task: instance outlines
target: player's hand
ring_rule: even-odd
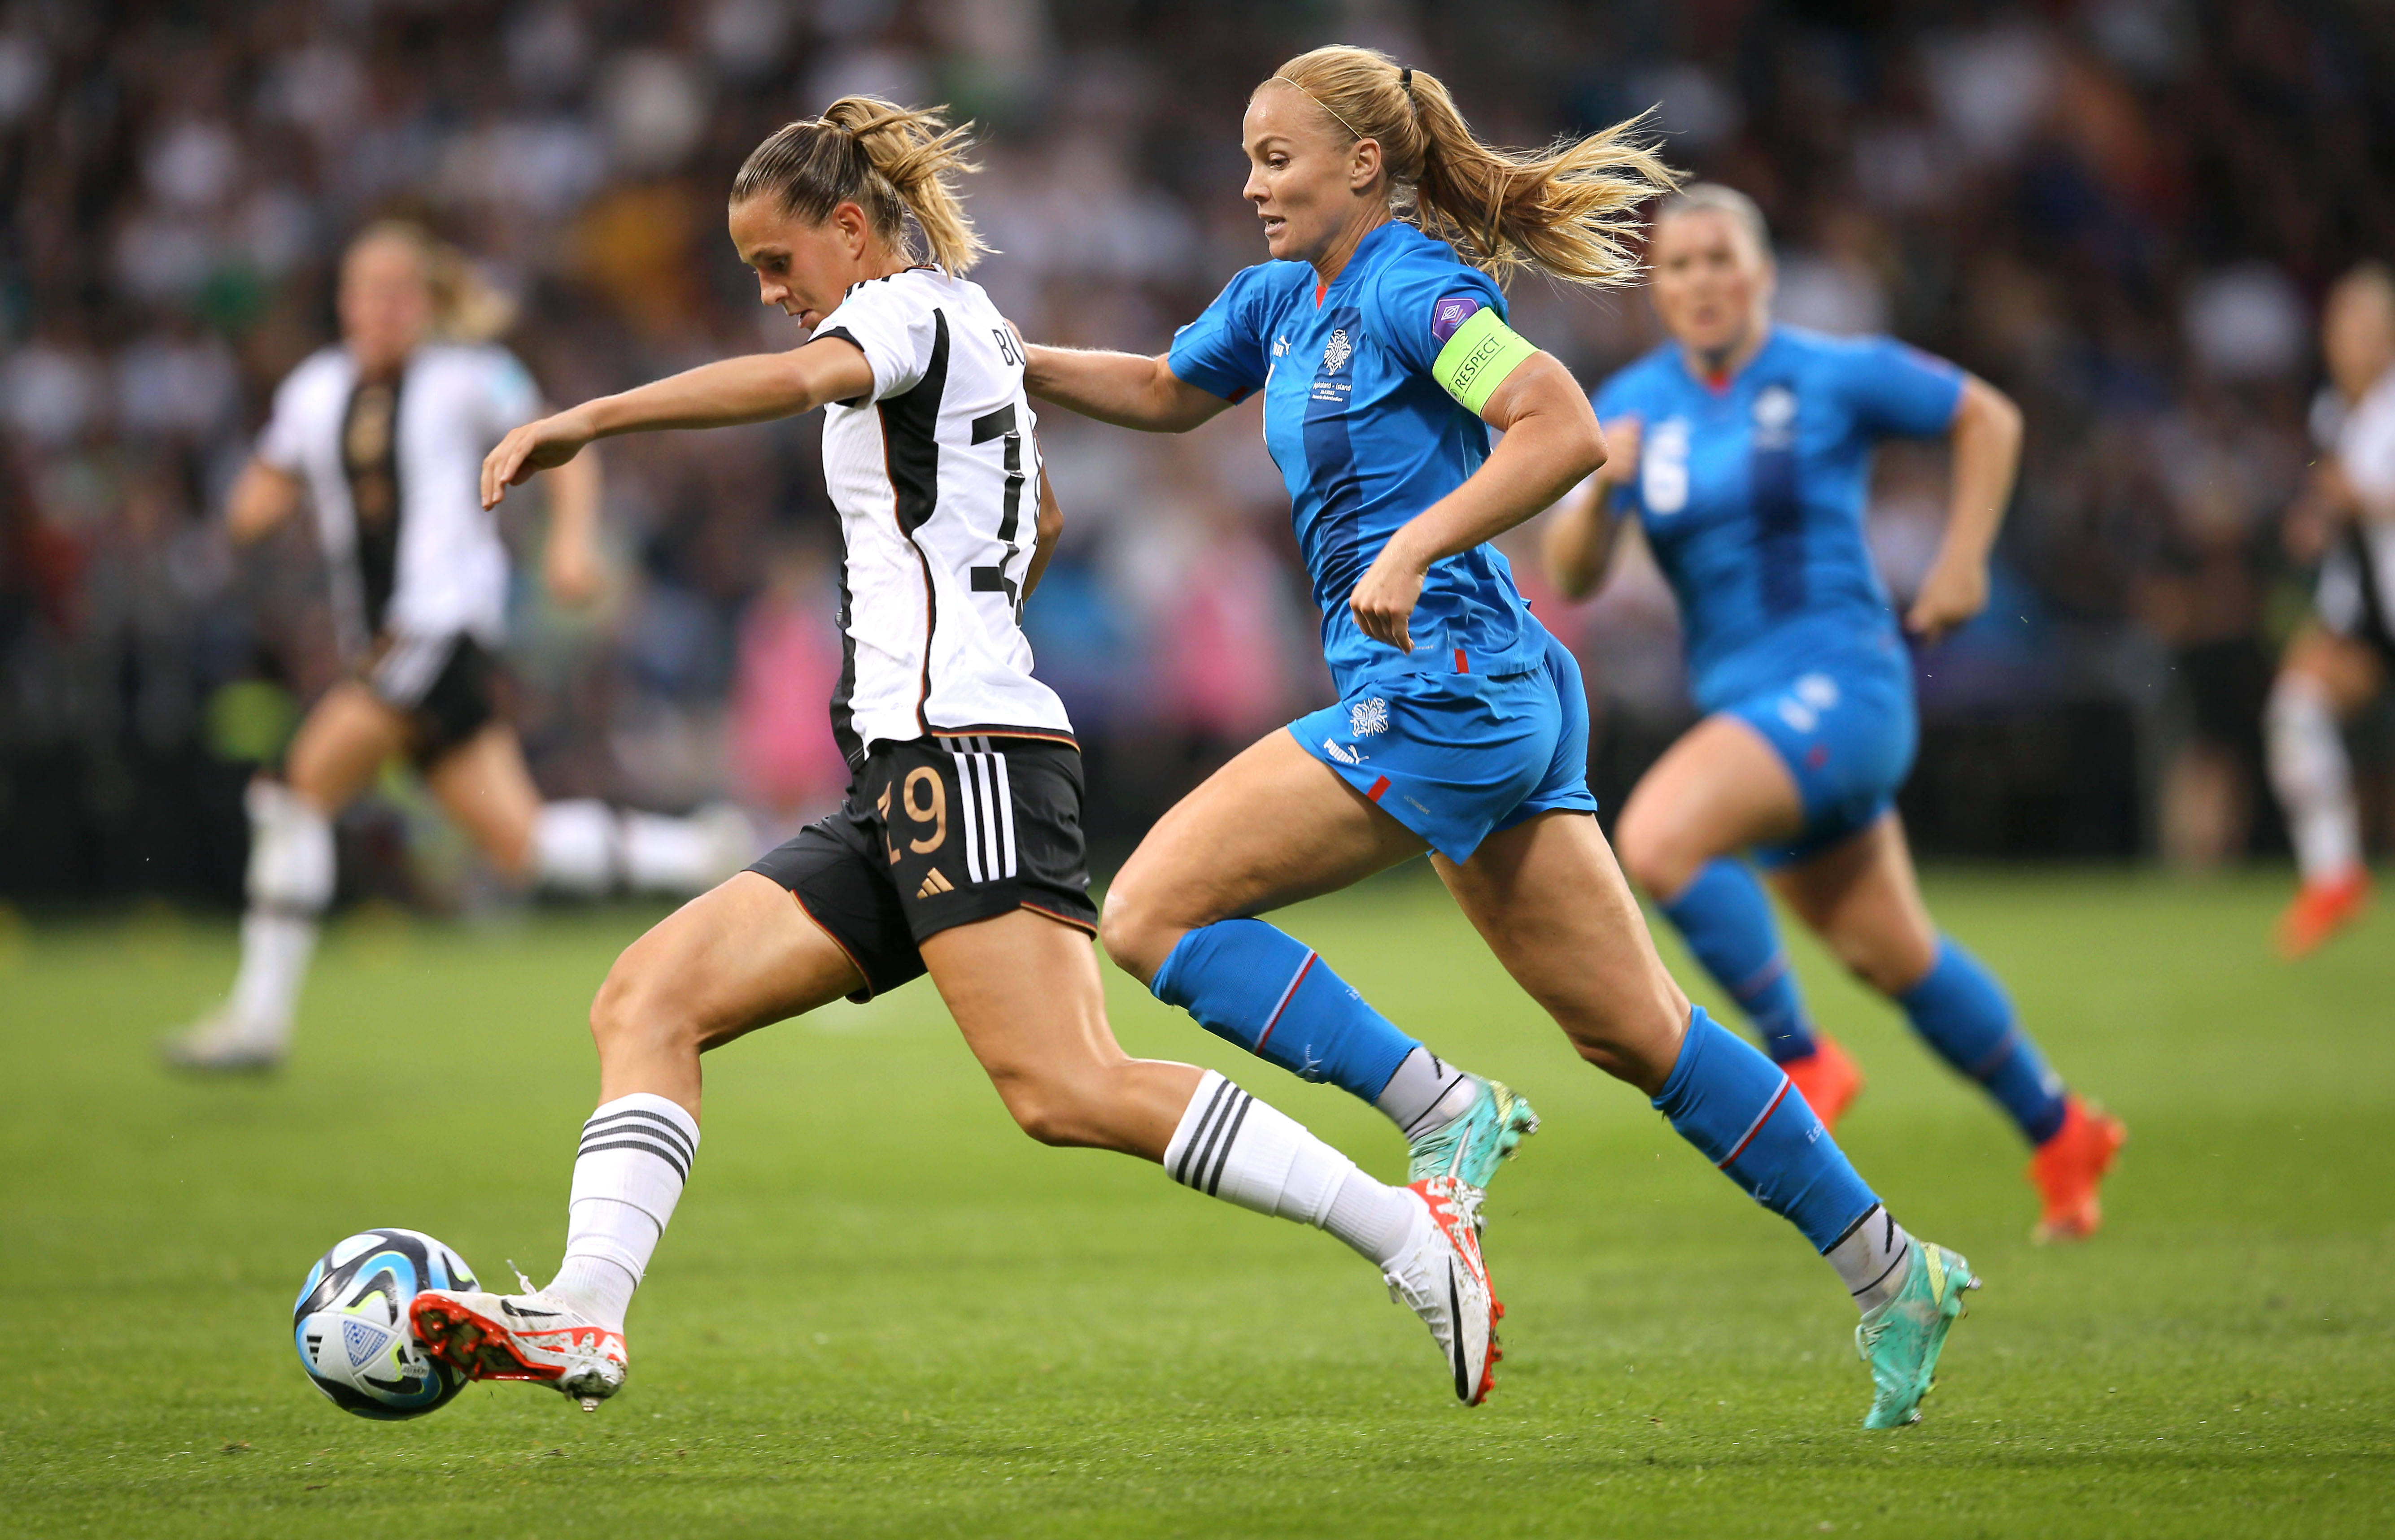
[[[573,459],[594,437],[576,413],[569,410],[513,428],[485,458],[481,473],[481,502],[486,511],[501,503],[508,486],[522,484],[538,470],[553,468]]]
[[[1356,585],[1348,602],[1360,628],[1370,637],[1409,654],[1411,651],[1409,619],[1422,594],[1428,565],[1405,555],[1397,539],[1392,539]]]
[[[560,603],[575,609],[595,600],[603,586],[603,572],[595,551],[587,541],[550,539],[545,554],[545,578],[549,593]]]
[[[1636,478],[1643,440],[1642,420],[1635,416],[1625,416],[1600,426],[1607,446],[1607,459],[1600,470],[1607,481],[1615,486],[1626,485]]]
[[[1989,579],[1985,561],[1940,559],[1931,568],[1905,618],[1906,629],[1924,641],[1936,641],[1975,617],[1985,608],[1989,596]]]

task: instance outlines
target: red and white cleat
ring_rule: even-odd
[[[1454,1392],[1465,1405],[1480,1405],[1492,1387],[1496,1362],[1501,1359],[1495,1326],[1504,1310],[1493,1292],[1470,1216],[1457,1204],[1462,1190],[1453,1178],[1438,1178],[1412,1184],[1409,1189],[1424,1205],[1407,1252],[1383,1270],[1393,1299],[1408,1304],[1427,1324],[1452,1371]]]
[[[1813,1034],[1817,1046],[1812,1054],[1780,1064],[1828,1131],[1834,1132],[1837,1122],[1866,1084],[1858,1065],[1831,1036],[1817,1030]]]
[[[427,1351],[479,1380],[519,1380],[548,1385],[576,1399],[586,1412],[621,1389],[628,1375],[628,1352],[622,1334],[601,1326],[562,1300],[539,1292],[506,1296],[482,1292],[428,1290],[417,1293],[408,1308],[411,1324]]]
[[[2100,1183],[2127,1138],[2125,1125],[2100,1108],[2090,1109],[2074,1096],[2068,1099],[2063,1125],[2035,1153],[2025,1174],[2042,1193],[2044,1212],[2031,1236],[2039,1244],[2082,1240],[2093,1234],[2101,1223]]]
[[[2357,865],[2337,877],[2305,884],[2282,915],[2277,929],[2277,946],[2281,956],[2293,961],[2311,953],[2357,918],[2367,906],[2371,885],[2366,869]]]

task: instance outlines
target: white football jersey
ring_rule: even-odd
[[[541,401],[530,375],[512,354],[496,346],[427,345],[415,350],[396,383],[362,381],[351,354],[335,345],[304,361],[282,384],[256,452],[263,462],[304,481],[333,579],[335,625],[345,654],[356,659],[382,634],[425,638],[463,632],[495,647],[504,635],[509,560],[493,515],[480,506],[480,467],[486,454],[508,430],[538,415]]]
[[[1033,652],[1020,626],[1021,582],[1036,550],[1040,461],[1016,336],[979,286],[926,265],[853,285],[814,336],[846,338],[867,356],[875,384],[867,396],[825,407],[824,460],[828,492],[841,520],[846,553],[840,592],[844,668],[831,706],[835,734],[852,765],[861,765],[868,745],[940,734],[1025,734],[1070,740],[1070,721],[1057,695],[1033,676]]]
[[[2395,369],[2388,370],[2344,415],[2335,436],[2336,455],[2348,480],[2366,506],[2382,520],[2395,512]]]

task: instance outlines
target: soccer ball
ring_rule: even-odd
[[[377,1420],[404,1420],[434,1411],[454,1398],[468,1381],[462,1371],[427,1355],[409,1324],[407,1311],[413,1297],[424,1288],[474,1290],[479,1286],[470,1268],[453,1250],[432,1237],[406,1229],[380,1229],[350,1236],[337,1244],[311,1267],[294,1309],[294,1342],[303,1367],[317,1389],[344,1411]]]

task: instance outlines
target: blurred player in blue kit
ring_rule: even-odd
[[[1864,1315],[1857,1338],[1877,1386],[1868,1427],[1912,1421],[1972,1276],[1963,1257],[1905,1234],[1862,1181],[1786,1074],[1690,1003],[1663,968],[1598,826],[1584,778],[1589,721],[1578,665],[1530,614],[1491,538],[1542,510],[1603,462],[1604,443],[1584,395],[1561,364],[1510,330],[1499,276],[1527,266],[1567,282],[1602,287],[1632,277],[1631,214],[1671,173],[1620,128],[1532,155],[1503,155],[1475,139],[1440,82],[1367,49],[1329,46],[1290,60],[1251,95],[1242,127],[1250,201],[1274,259],[1241,272],[1160,358],[1031,347],[1025,387],[1033,395],[1121,427],[1183,432],[1261,391],[1267,447],[1284,474],[1341,700],[1249,747],[1167,814],[1123,868],[1106,898],[1100,937],[1114,959],[1216,1033],[1309,1079],[1330,1080],[1384,1112],[1411,1143],[1414,1172],[1480,1188],[1536,1120],[1511,1091],[1446,1063],[1377,1011],[1303,942],[1254,916],[1423,853],[1510,974],[1555,1019],[1585,1060],[1647,1094],[1678,1132],[1757,1201],[1791,1220],[1836,1270]]]
[[[1621,513],[1634,513],[1679,603],[1695,696],[1705,716],[1645,774],[1624,807],[1616,834],[1623,861],[1826,1121],[1834,1123],[1863,1084],[1855,1063],[1810,1020],[1749,852],[1787,903],[1861,980],[1898,1004],[1928,1046],[1997,1100],[2035,1151],[2029,1175],[2042,1194],[2041,1240],[2084,1238],[2100,1223],[2099,1183],[2126,1133],[2119,1122],[2069,1093],[2027,1034],[1992,974],[1935,926],[1924,905],[1893,797],[1911,769],[1917,735],[1910,653],[1863,537],[1873,446],[1883,437],[1946,438],[1952,447],[1953,510],[1941,549],[1901,624],[1925,644],[1973,618],[1988,599],[1987,560],[2014,480],[2022,432],[2018,409],[1985,381],[1886,337],[1834,338],[1771,322],[1773,268],[1764,220],[1753,202],[1731,189],[1700,184],[1665,203],[1651,235],[1652,294],[1671,339],[1595,391],[1612,458],[1550,523],[1543,548],[1551,577],[1567,595],[1582,598],[1603,585]]]

